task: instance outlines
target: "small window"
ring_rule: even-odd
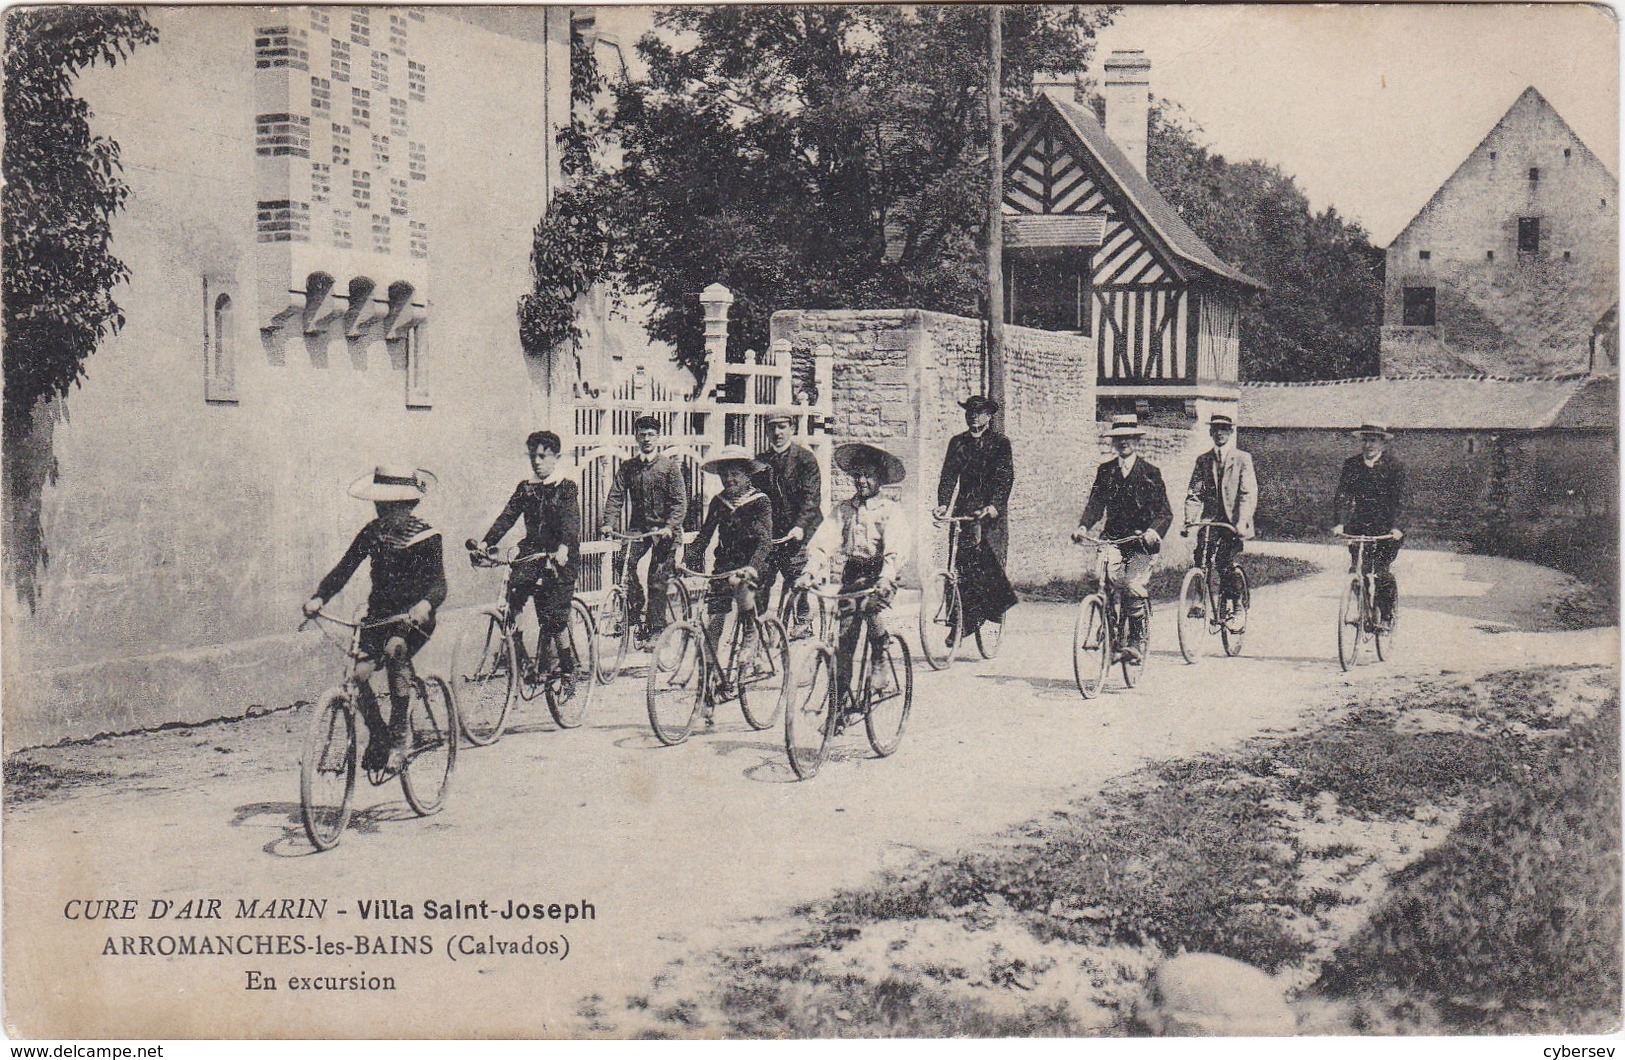
[[[1528,180],[1532,183],[1538,183],[1540,179],[1540,169],[1537,167],[1531,167],[1528,171]]]
[[[1421,250],[1418,254],[1419,260],[1426,261],[1431,259],[1431,250]]]
[[[1497,158],[1497,152],[1493,150],[1489,152],[1489,158],[1493,163]]]
[[[1538,256],[1540,252],[1540,217],[1521,217],[1518,222],[1518,253],[1533,256]]]
[[[239,401],[235,382],[236,336],[235,317],[231,295],[204,281],[205,310],[205,401],[232,403]]]
[[[1495,259],[1495,254],[1493,250],[1486,251],[1486,261],[1493,262]]]
[[[1567,160],[1571,158],[1572,154],[1572,150],[1569,148],[1564,148],[1563,153],[1563,157]]]
[[[1562,254],[1562,261],[1571,261],[1571,252],[1566,249]]]
[[[1427,327],[1434,326],[1436,322],[1435,301],[1435,289],[1431,287],[1405,287],[1403,291],[1403,325],[1410,327]]]

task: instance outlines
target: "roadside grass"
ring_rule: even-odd
[[[1304,560],[1273,555],[1244,553],[1240,560],[1252,589],[1305,577],[1317,573],[1320,569],[1316,564]],[[1023,599],[1047,602],[1076,602],[1093,589],[1092,577],[1054,578],[1042,583],[1018,583],[1014,587]],[[1154,601],[1169,601],[1177,598],[1187,567],[1155,569],[1151,577],[1151,594]]]
[[[1387,690],[1329,712],[1309,731],[1255,738],[1231,753],[1153,764],[1086,800],[1008,833],[980,851],[928,861],[798,910],[778,942],[717,954],[712,975],[691,968],[683,996],[728,1036],[974,1036],[1135,1033],[1132,998],[1156,956],[1185,950],[1221,953],[1273,972],[1335,1009],[1333,1032],[1392,1029],[1454,1032],[1605,1029],[1617,1024],[1620,988],[1618,702],[1611,672],[1552,667],[1384,686]],[[1412,994],[1429,999],[1424,1016],[1403,1017]],[[689,1033],[685,1021],[668,1021],[654,1033]]]
[[[112,774],[75,769],[26,761],[13,757],[5,760],[3,767],[4,798],[6,803],[13,806],[46,799],[59,792],[72,790],[86,784],[112,779]]]

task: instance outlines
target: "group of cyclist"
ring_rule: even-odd
[[[820,472],[813,453],[792,441],[793,416],[778,412],[766,421],[769,445],[755,456],[741,446],[725,446],[701,466],[724,483],[683,557],[686,568],[699,568],[714,537],[713,572],[732,576],[714,581],[707,599],[706,636],[714,648],[731,608],[743,615],[766,607],[775,581],[785,595],[833,576],[843,594],[868,590],[874,636],[888,636],[885,615],[910,555],[914,535],[904,508],[881,490],[905,480],[904,462],[876,445],[855,442],[836,447],[835,462],[852,480],[854,493],[824,518]],[[427,643],[447,591],[440,534],[413,514],[435,477],[421,468],[381,466],[351,484],[349,495],[374,502],[376,513],[303,607],[312,616],[347,583],[364,559],[372,559],[368,621],[401,616],[364,632],[359,645],[360,713],[369,731],[365,767],[397,769],[407,752],[407,662]],[[561,440],[543,429],[525,439],[533,476],[519,483],[482,539],[465,542],[474,563],[490,559],[501,539],[523,520],[522,563],[514,566],[507,589],[510,612],[532,601],[539,625],[537,658],[520,664],[574,671],[565,633],[580,565],[579,485],[560,467]],[[935,516],[970,519],[957,556],[964,636],[986,622],[1000,623],[1016,600],[1002,563],[1014,469],[1010,441],[991,426],[998,402],[978,394],[962,402],[967,429],[951,439],[939,478]],[[1145,431],[1132,414],[1115,416],[1107,435],[1116,456],[1100,464],[1073,540],[1084,541],[1102,523],[1108,581],[1123,594],[1128,631],[1124,654],[1135,658],[1145,650],[1151,566],[1174,519],[1160,470],[1137,451]],[[616,468],[600,530],[606,537],[623,521],[630,539],[623,572],[632,616],[641,616],[640,647],[648,648],[667,622],[666,595],[687,515],[688,488],[678,458],[659,451],[660,421],[645,415],[634,422],[635,452]],[[1403,535],[1397,526],[1405,491],[1405,467],[1387,451],[1387,426],[1368,422],[1355,432],[1362,450],[1344,462],[1334,496],[1334,534],[1389,536],[1366,552],[1380,624],[1391,623],[1398,589],[1391,568]],[[1235,420],[1213,413],[1208,426],[1213,447],[1197,459],[1185,499],[1185,521],[1226,523],[1231,532],[1209,535],[1224,595],[1233,599],[1243,541],[1253,536],[1258,493],[1252,457],[1235,446]],[[849,621],[842,626],[836,679],[845,687],[860,625]],[[367,682],[381,663],[386,672],[392,711],[387,723]],[[635,568],[649,554],[648,592],[644,593]],[[806,621],[805,612],[791,616],[793,636]]]

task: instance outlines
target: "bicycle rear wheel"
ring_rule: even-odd
[[[1086,700],[1096,698],[1100,692],[1111,661],[1111,638],[1104,601],[1100,594],[1090,594],[1082,600],[1075,626],[1073,644],[1073,661],[1075,680],[1080,693]]]
[[[1145,602],[1145,611],[1140,641],[1137,647],[1139,651],[1138,660],[1133,662],[1126,654],[1122,660],[1121,665],[1126,687],[1132,688],[1138,683],[1143,673],[1150,651],[1151,631],[1153,614],[1151,602],[1149,598]],[[1125,617],[1124,622],[1125,643],[1128,643],[1128,621]]]
[[[825,760],[834,720],[833,702],[836,694],[834,676],[834,656],[828,645],[814,644],[792,673],[785,712],[785,745],[790,764],[797,777],[804,780],[814,776]]]
[[[671,746],[686,741],[703,705],[705,679],[708,669],[704,657],[705,649],[702,636],[685,622],[667,627],[651,650],[646,683],[647,710],[653,732],[663,745]]]
[[[729,667],[733,687],[737,690],[738,700],[746,722],[755,731],[768,729],[778,718],[788,681],[789,653],[785,629],[778,618],[770,616],[761,620],[756,650],[749,659],[739,660]]]
[[[1003,626],[1002,620],[989,620],[982,621],[975,634],[975,638],[978,651],[983,659],[992,659],[996,657],[1002,644]]]
[[[923,580],[918,622],[922,654],[933,670],[945,670],[951,666],[963,635],[958,587],[949,572],[940,570]]]
[[[1250,587],[1244,570],[1237,568],[1234,573],[1238,588],[1236,599],[1232,603],[1231,613],[1221,625],[1221,638],[1226,655],[1231,656],[1238,656],[1242,649],[1250,606]]]
[[[1176,616],[1176,629],[1181,653],[1187,663],[1198,663],[1206,650],[1206,639],[1209,634],[1211,611],[1206,577],[1203,569],[1194,567],[1186,572],[1182,582]]]
[[[450,670],[453,694],[458,703],[460,724],[463,735],[472,745],[485,746],[496,742],[502,734],[505,718],[516,697],[517,683],[513,645],[501,621],[492,614],[482,622],[464,629],[454,643]]]
[[[575,728],[581,724],[588,710],[596,683],[595,644],[591,609],[580,598],[572,598],[569,618],[562,640],[575,667],[566,673],[562,668],[562,662],[544,677],[545,695],[550,714],[559,728]]]
[[[625,589],[617,583],[599,601],[594,619],[595,663],[595,677],[599,684],[610,684],[619,673],[633,635],[634,619],[628,612]]]
[[[913,685],[912,661],[906,643],[901,636],[893,634],[885,638],[871,664],[871,679],[866,684],[865,730],[869,742],[877,757],[888,757],[897,750],[912,705]],[[883,674],[890,687],[882,693],[873,688],[873,676],[877,670]]]
[[[1366,620],[1363,596],[1359,579],[1357,575],[1349,581],[1341,601],[1338,619],[1338,657],[1341,668],[1346,672],[1357,664],[1363,640]]]
[[[668,625],[688,621],[693,603],[692,596],[686,584],[680,578],[674,577],[668,583],[666,602],[666,618]]]
[[[409,703],[411,747],[400,774],[403,790],[409,804],[419,816],[433,815],[442,806],[455,765],[457,745],[457,712],[454,699],[446,683],[437,676],[414,678]]]
[[[301,814],[307,836],[318,851],[328,850],[337,844],[349,820],[357,767],[357,736],[355,715],[345,691],[335,689],[325,694],[316,702],[301,757],[300,780]]]

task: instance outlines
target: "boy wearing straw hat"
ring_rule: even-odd
[[[1143,658],[1148,610],[1151,557],[1160,550],[1162,540],[1172,524],[1172,511],[1160,470],[1137,455],[1138,440],[1145,435],[1134,414],[1114,416],[1108,437],[1117,455],[1099,466],[1086,507],[1072,538],[1080,541],[1083,531],[1104,518],[1103,536],[1109,540],[1137,536],[1138,540],[1119,546],[1105,545],[1108,582],[1122,591],[1128,634],[1123,654],[1133,662]]]
[[[359,645],[362,659],[355,666],[360,690],[358,707],[370,733],[363,764],[366,769],[399,769],[410,746],[408,662],[429,640],[435,625],[434,613],[447,596],[440,534],[412,513],[435,480],[430,471],[406,466],[380,465],[350,485],[349,496],[374,502],[376,517],[359,531],[337,565],[324,577],[303,609],[307,616],[313,615],[342,590],[364,560],[371,560],[371,581],[365,623],[405,613],[406,619],[362,630]],[[392,710],[387,726],[369,682],[381,660],[385,669]]]
[[[767,562],[773,536],[773,514],[770,499],[752,485],[752,477],[764,468],[743,446],[726,445],[702,465],[702,470],[721,478],[724,490],[712,499],[703,524],[684,554],[685,567],[698,570],[713,536],[718,540],[711,571],[718,574],[731,573],[730,579],[712,581],[707,598],[707,638],[714,658],[730,606],[736,604],[741,619],[757,610],[756,583]],[[750,659],[755,651],[754,631],[749,629],[740,649]],[[712,728],[714,704],[708,695],[702,719],[706,729]]]
[[[1361,452],[1350,457],[1343,463],[1333,502],[1334,534],[1378,536],[1393,532],[1396,539],[1369,543],[1366,554],[1368,571],[1376,576],[1374,598],[1380,627],[1390,627],[1397,596],[1397,580],[1390,570],[1400,548],[1403,534],[1397,526],[1404,502],[1407,482],[1405,468],[1386,448],[1393,435],[1385,424],[1367,422],[1352,434],[1361,444]],[[1351,569],[1358,550],[1357,545],[1350,545]]]
[[[525,441],[534,477],[518,483],[505,506],[480,542],[488,554],[522,517],[525,531],[520,547],[521,555],[538,557],[512,569],[508,587],[508,608],[517,620],[527,600],[532,601],[538,622],[537,668],[545,674],[557,659],[564,674],[574,674],[577,661],[569,655],[569,642],[560,639],[568,626],[572,596],[578,575],[580,517],[578,485],[560,467],[561,440],[553,431],[533,431]],[[566,675],[567,693],[574,689]],[[470,551],[478,545],[470,540]]]
[[[869,603],[876,638],[889,635],[884,615],[911,551],[912,530],[900,504],[880,494],[880,487],[904,481],[906,471],[900,459],[875,446],[863,443],[848,443],[837,448],[834,455],[837,466],[853,478],[855,495],[836,506],[830,517],[822,523],[809,545],[808,568],[797,584],[806,589],[830,571],[832,561],[840,557],[840,591],[845,594],[874,587],[877,591]],[[847,688],[859,626],[849,618],[842,621],[837,658],[837,682],[839,688]],[[891,676],[885,667],[875,665],[874,675],[879,691],[885,691]],[[879,653],[871,652],[878,665]]]

